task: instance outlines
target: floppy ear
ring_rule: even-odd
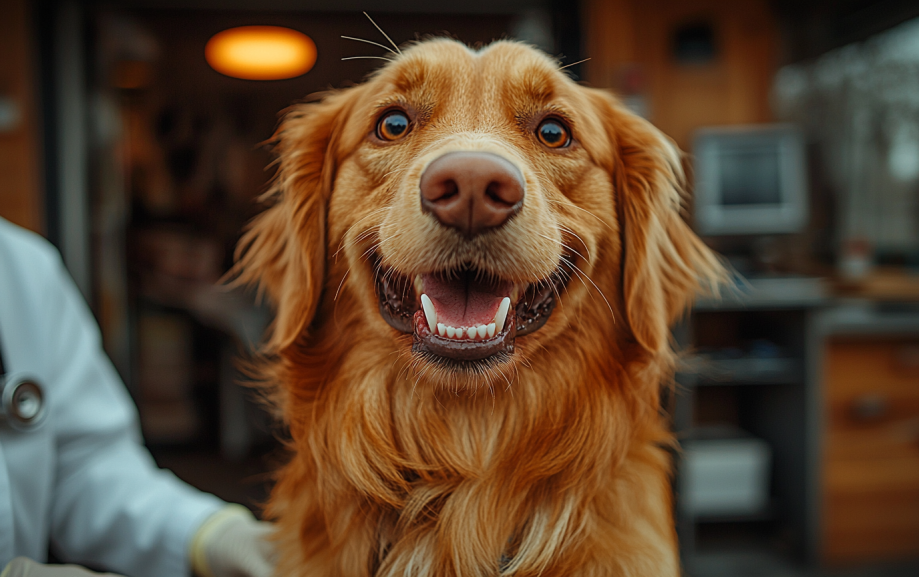
[[[717,292],[717,287],[725,280],[725,271],[719,259],[693,232],[682,217],[685,180],[679,148],[668,137],[648,122],[628,111],[609,94],[601,96],[604,101],[604,119],[614,147],[615,163],[612,169],[620,227],[622,259],[622,294],[626,317],[635,339],[648,351],[659,352],[669,346],[669,327],[691,302],[694,295],[701,291]]]
[[[325,95],[322,101],[296,105],[289,109],[272,140],[278,157],[278,168],[271,188],[263,198],[274,203],[250,223],[236,250],[235,283],[256,285],[260,293],[266,292],[275,305],[276,315],[267,345],[269,351],[276,352],[289,346],[306,331],[316,312],[324,285],[326,249],[326,211],[336,168],[336,152],[342,127],[353,102],[355,89]]]

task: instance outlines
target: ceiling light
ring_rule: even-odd
[[[213,36],[208,42],[205,48],[205,57],[210,66],[222,74],[237,78],[252,80],[274,80],[290,78],[302,75],[312,68],[316,60],[317,53],[315,43],[306,35],[288,28],[269,26],[245,26],[225,30]]]

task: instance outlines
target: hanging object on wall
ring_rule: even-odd
[[[683,24],[674,29],[671,35],[672,55],[674,61],[680,65],[698,66],[714,64],[718,57],[718,48],[715,27],[712,22],[703,20]]]
[[[208,42],[205,48],[205,58],[213,69],[227,76],[250,80],[278,80],[296,77],[306,73],[312,68],[316,60],[317,52],[314,42],[305,34],[288,28],[271,26],[245,26],[225,30],[213,36]]]
[[[12,132],[18,128],[21,122],[21,109],[16,99],[11,96],[4,94],[0,94],[0,133],[8,132]]]

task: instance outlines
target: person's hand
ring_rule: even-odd
[[[268,538],[273,529],[270,523],[257,521],[248,509],[238,505],[229,505],[211,516],[200,527],[192,540],[191,549],[192,568],[198,577],[271,577],[274,571],[275,559],[274,548]]]
[[[24,557],[17,557],[12,560],[4,569],[0,577],[112,577],[122,577],[117,575],[109,573],[101,574],[90,571],[84,568],[73,565],[47,565],[41,564]]]

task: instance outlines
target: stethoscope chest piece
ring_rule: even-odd
[[[4,420],[13,428],[20,431],[30,431],[41,425],[47,415],[47,403],[43,389],[36,379],[28,375],[20,373],[13,373],[6,375],[0,375],[0,417],[0,421]]]

